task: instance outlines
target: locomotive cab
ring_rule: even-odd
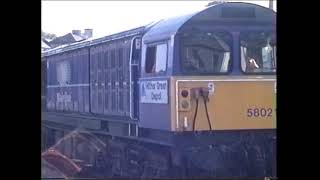
[[[276,89],[276,57],[275,12],[264,7],[246,3],[223,3],[208,7],[197,13],[161,21],[153,27],[143,37],[142,56],[140,86],[140,99],[139,103],[140,113],[139,117],[141,127],[171,131],[198,131],[256,129],[276,129]]]
[[[44,85],[41,92],[45,99],[42,117],[44,121],[46,146],[51,146],[57,140],[76,127],[76,132],[83,133],[85,129],[101,138],[101,142],[106,142],[106,162],[113,166],[110,170],[114,176],[132,174],[141,177],[179,176],[196,177],[270,177],[276,175],[276,32],[276,12],[261,6],[247,3],[220,3],[191,14],[164,20],[148,26],[144,26],[89,41],[85,41],[50,50],[44,54],[43,71]],[[79,152],[72,147],[79,141],[72,139],[61,147],[65,153],[90,155],[85,147]],[[86,138],[92,142],[97,142],[87,135]],[[102,163],[94,165],[99,168]],[[96,157],[88,156],[89,160]]]

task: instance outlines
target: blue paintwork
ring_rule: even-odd
[[[139,64],[140,69],[137,69],[133,78],[140,81],[156,79],[169,79],[170,76],[182,75],[180,68],[180,56],[179,52],[180,46],[180,33],[196,28],[201,31],[225,30],[230,32],[233,36],[234,41],[233,46],[238,48],[238,32],[244,30],[275,30],[275,13],[269,9],[264,7],[246,3],[224,3],[208,7],[197,12],[161,21],[153,25],[141,27],[90,41],[75,44],[53,50],[43,54],[47,57],[49,64],[49,68],[47,73],[48,77],[48,85],[58,85],[56,74],[56,62],[64,59],[71,62],[72,79],[70,84],[90,83],[89,74],[90,67],[89,60],[90,56],[89,51],[98,45],[118,39],[138,35],[142,36],[142,46],[141,50],[135,50],[133,54],[135,61],[133,62]],[[134,114],[139,115],[141,127],[145,127],[157,129],[170,130],[170,100],[168,104],[141,104],[139,101],[139,93],[134,93],[134,99],[139,103],[139,107],[134,107]],[[167,70],[165,73],[157,74],[146,74],[144,70],[146,46],[150,43],[156,43],[160,41],[168,43]],[[222,21],[220,17],[221,9],[225,7],[233,7],[231,6],[242,7],[255,7],[257,19],[240,19],[226,18]],[[88,109],[93,105],[90,102],[90,88],[85,88],[74,93],[84,97],[82,100],[76,94],[74,101],[85,101],[85,112],[92,112]],[[240,68],[239,51],[237,48],[233,48],[233,56],[232,69],[230,74],[235,75],[241,74]],[[76,54],[78,50],[82,51],[86,51],[85,57],[77,58],[72,57],[66,58],[67,54]],[[54,98],[56,91],[48,89],[48,98]],[[139,87],[135,87],[136,92],[138,92]],[[245,22],[246,26],[240,24]],[[126,72],[128,67],[124,66]],[[247,24],[251,24],[249,29]],[[156,112],[157,116],[153,116]]]
[[[127,37],[131,36],[140,35],[150,28],[151,27],[144,26],[143,26],[129,30],[121,32],[111,35],[105,36],[100,38],[83,41],[71,44],[71,45],[59,47],[51,49],[43,53],[42,54],[43,57],[46,57],[58,54],[61,54],[65,52],[68,52],[79,49],[92,47],[96,45],[104,43],[113,41],[118,39],[122,39],[123,37]]]
[[[171,130],[171,126],[170,115],[171,115],[170,100],[171,98],[168,93],[168,104],[164,104],[144,103],[140,103],[140,99],[139,98],[140,110],[139,115],[140,119],[139,123],[139,127],[164,130],[170,131]],[[170,89],[169,77],[164,77],[166,78],[154,78],[151,80],[167,80],[168,82],[168,87],[166,88]],[[139,82],[150,80],[150,79],[146,78],[148,79],[140,79]]]
[[[174,35],[183,29],[185,26],[192,25],[192,23],[203,21],[207,21],[206,23],[210,22],[211,25],[215,21],[221,21],[220,14],[221,9],[225,7],[252,7],[256,8],[256,14],[258,18],[253,20],[246,19],[242,22],[248,21],[249,22],[255,21],[254,22],[270,21],[273,18],[275,22],[275,13],[269,13],[273,11],[264,7],[252,4],[246,3],[224,3],[218,4],[213,6],[207,7],[197,12],[181,16],[170,18],[166,20],[162,20],[155,25],[144,35],[143,40],[144,43],[148,43],[171,38],[172,35]],[[234,22],[234,19],[222,19],[225,21]]]
[[[236,75],[240,75],[241,73],[241,69],[240,71],[241,65],[241,61],[239,55],[240,55],[240,51],[239,48],[233,48],[232,54],[232,58],[231,73],[229,74]],[[239,33],[238,31],[236,32],[232,32],[233,40],[233,47],[240,47],[239,37]]]
[[[180,34],[183,32],[187,32],[193,29],[206,32],[207,31],[219,31],[223,30],[228,32],[233,36],[231,67],[230,72],[222,74],[220,75],[242,75],[240,61],[240,53],[239,49],[234,47],[239,47],[239,31],[255,31],[260,30],[271,31],[275,31],[275,23],[276,19],[275,12],[267,8],[253,4],[243,3],[224,3],[204,8],[200,11],[187,15],[176,17],[161,21],[156,24],[148,31],[144,34],[142,41],[141,77],[140,81],[147,80],[153,80],[172,76],[183,75],[180,68],[181,59],[180,54]],[[170,100],[168,105],[159,104],[144,104],[140,103],[140,114],[139,118],[141,127],[167,130],[171,129],[164,122],[164,117],[171,118],[168,114],[170,109]],[[146,51],[148,45],[162,42],[169,44],[168,45],[167,71],[164,73],[155,74],[151,73],[145,73]],[[226,18],[222,19],[220,16],[222,10],[221,9],[226,7],[250,7],[255,8],[255,12],[256,18],[241,18],[243,19]],[[157,112],[157,116],[153,115]]]
[[[171,38],[172,35],[174,35],[180,31],[186,26],[190,26],[194,23],[200,22],[205,20],[211,24],[215,22],[221,22],[220,14],[221,9],[225,7],[251,7],[256,8],[256,12],[257,18],[252,20],[253,19],[246,19],[240,22],[242,23],[255,22],[253,23],[266,21],[267,22],[275,22],[275,12],[267,8],[260,6],[252,4],[246,3],[224,3],[204,8],[200,11],[186,15],[176,17],[167,19],[168,20],[163,20],[159,22],[155,25],[147,32],[145,34],[143,38],[143,42],[146,43],[153,42],[157,41]],[[235,19],[223,19],[224,22],[234,22]],[[240,20],[235,20],[238,21]]]
[[[87,50],[83,49],[81,50],[77,50],[72,52],[72,57],[67,54],[50,56],[47,62],[49,66],[47,73],[48,78],[47,99],[47,103],[52,103],[55,105],[47,110],[56,111],[64,111],[71,112],[88,113],[89,111],[89,86],[83,87],[85,86],[75,87],[67,87],[59,85],[57,78],[57,64],[62,61],[70,61],[71,77],[71,82],[67,85],[84,84],[89,84],[88,64],[89,60]],[[72,104],[71,108],[66,109],[64,104],[56,104],[57,98],[57,93],[66,92],[71,95]]]
[[[239,47],[239,36],[237,32],[244,30],[248,31],[263,30],[275,30],[275,13],[269,13],[272,11],[260,6],[244,3],[226,3],[205,8],[201,11],[186,15],[162,21],[153,26],[138,28],[124,32],[94,40],[75,44],[62,48],[58,48],[44,54],[49,64],[49,68],[47,72],[47,80],[49,86],[58,85],[56,74],[56,65],[62,58],[71,62],[72,79],[70,84],[89,83],[90,79],[89,73],[90,71],[90,50],[100,44],[127,37],[132,37],[136,35],[143,36],[142,50],[137,50],[133,53],[135,57],[134,63],[139,64],[134,73],[134,79],[139,81],[154,80],[170,80],[171,76],[182,75],[180,71],[180,56],[179,52],[180,46],[179,38],[179,33],[188,31],[193,28],[203,31],[224,30],[229,31],[233,36],[233,47]],[[187,177],[253,177],[276,176],[276,134],[275,129],[271,130],[255,130],[188,132],[177,133],[171,131],[171,98],[168,94],[168,104],[160,104],[140,103],[139,86],[133,88],[139,93],[134,93],[134,97],[139,107],[134,108],[136,114],[139,118],[139,132],[140,137],[152,139],[156,142],[166,141],[173,145],[179,156],[174,162],[185,169]],[[90,113],[92,104],[90,104],[90,86],[85,87],[56,87],[47,89],[47,100],[55,102],[52,111],[60,111],[76,113]],[[160,41],[168,43],[168,53],[167,72],[160,74],[148,74],[144,73],[145,53],[146,47],[148,43],[156,43]],[[234,19],[229,19],[223,22],[217,16],[221,8],[228,6],[250,6],[256,8],[259,19],[251,20],[245,19],[235,22]],[[72,103],[77,102],[79,107],[66,110],[63,104],[55,104],[57,92],[67,92],[72,95]],[[239,49],[233,48],[232,76],[241,74],[240,70]],[[85,57],[77,58],[65,58],[68,53],[76,54],[78,50],[86,51]],[[118,99],[120,95],[111,94]],[[168,91],[172,85],[168,82]],[[104,115],[110,115],[109,111]],[[91,113],[90,117],[96,116]],[[147,131],[140,131],[142,129]]]
[[[143,39],[143,43],[155,42],[156,41],[162,40],[166,40],[171,38],[171,35],[174,35],[184,23],[188,21],[195,13],[191,14],[190,14],[182,16],[176,17],[161,21],[155,25],[144,35]]]

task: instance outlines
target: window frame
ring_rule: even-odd
[[[150,43],[146,45],[145,56],[144,69],[143,67],[144,71],[144,74],[148,76],[153,75],[163,75],[167,73],[168,67],[168,59],[169,49],[168,42],[166,41],[162,41],[160,42]],[[154,65],[156,66],[157,64],[157,46],[159,46],[160,45],[165,45],[166,47],[165,65],[165,71],[158,72],[154,71],[156,72],[147,72],[146,69],[147,66],[146,65],[148,60],[147,58],[148,48],[153,47],[155,47],[156,49],[155,56],[155,60]],[[156,69],[156,67],[154,68]]]
[[[180,37],[180,41],[179,54],[180,58],[179,59],[179,66],[181,75],[186,76],[195,76],[193,75],[200,76],[219,75],[228,75],[232,73],[233,72],[234,56],[234,44],[235,40],[233,35],[232,32],[225,30],[214,29],[209,32],[210,33],[214,33],[213,34],[217,32],[224,32],[230,36],[231,40],[230,44],[227,45],[230,45],[230,58],[227,71],[225,72],[216,72],[202,73],[196,72],[192,73],[190,72],[186,72],[184,68],[183,69],[183,65],[184,49],[183,51],[184,46],[182,38],[184,37]],[[202,32],[204,33],[208,33],[208,32]]]
[[[277,73],[277,66],[275,72],[246,72],[246,71],[242,69],[242,59],[241,42],[241,33],[245,32],[249,33],[255,33],[262,32],[271,33],[276,35],[276,32],[273,30],[251,30],[245,31],[239,31],[238,40],[238,44],[239,53],[238,55],[240,63],[239,64],[240,72],[245,75],[276,75]],[[276,66],[277,64],[277,52],[276,50],[275,55],[276,59],[275,60]],[[276,47],[275,45],[276,49],[277,49],[277,44]]]

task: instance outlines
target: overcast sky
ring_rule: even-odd
[[[194,12],[202,8],[211,1],[200,0],[196,1],[46,1],[42,0],[42,13],[41,17],[42,29],[45,32],[53,33],[59,36],[64,35],[70,32],[74,29],[82,30],[86,28],[90,28],[93,29],[93,37],[99,37],[126,30],[147,24],[154,21],[170,17]],[[248,2],[257,4],[268,7],[269,3],[269,0],[252,1],[241,1],[244,2]],[[274,0],[274,9],[276,9],[276,1]]]

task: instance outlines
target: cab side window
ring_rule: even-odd
[[[161,44],[153,45],[147,47],[146,56],[145,72],[148,73],[157,73],[166,72],[167,62],[167,44],[163,44],[165,43]]]
[[[245,31],[240,33],[241,49],[241,63],[242,71],[246,73],[252,73],[256,74],[263,73],[276,73],[276,37],[274,32],[266,32],[262,31],[252,32],[251,31],[247,32]]]

